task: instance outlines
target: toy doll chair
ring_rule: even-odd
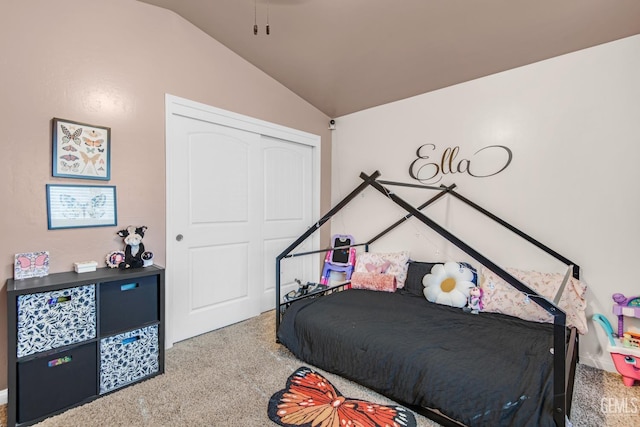
[[[332,250],[328,251],[325,258],[324,266],[320,282],[321,285],[328,285],[330,277],[332,271],[341,272],[345,273],[346,280],[350,280],[354,269],[356,257],[356,249],[350,246],[354,244],[354,238],[350,235],[338,235],[332,236]]]

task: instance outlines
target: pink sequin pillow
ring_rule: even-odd
[[[364,289],[377,291],[394,292],[396,291],[396,279],[394,275],[381,273],[369,272],[354,272],[351,278],[351,288],[356,289]]]

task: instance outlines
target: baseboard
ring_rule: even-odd
[[[580,355],[580,363],[610,372],[615,373],[617,372],[612,360],[608,354],[606,358],[600,357],[595,356],[587,354],[588,355]]]
[[[8,403],[8,389],[2,389],[4,390],[0,390],[0,405],[3,405]]]

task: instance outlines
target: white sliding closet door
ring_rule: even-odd
[[[275,257],[279,254],[306,230],[313,220],[312,199],[313,201],[313,153],[312,149],[308,146],[263,136],[262,146],[263,150],[264,169],[263,192],[265,196],[264,201],[263,231],[264,273],[261,303],[261,312],[274,308],[275,300]],[[313,275],[313,265],[317,264],[316,257],[307,256],[283,260],[282,279],[283,284],[293,284],[296,277],[304,283],[308,281],[319,281],[318,274]],[[311,250],[310,242],[306,242],[296,251],[301,252]]]
[[[316,163],[320,142],[308,143],[309,135],[173,97],[167,96],[167,302],[169,344],[249,318],[275,307],[275,257],[306,229],[317,215],[318,172]],[[317,264],[308,259],[293,262],[286,270],[288,275],[317,277]],[[309,250],[316,243],[307,243]]]

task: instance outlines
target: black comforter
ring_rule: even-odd
[[[431,303],[422,298],[400,291],[392,293],[352,289],[317,298],[295,302],[286,312],[277,333],[278,339],[297,357],[315,366],[352,380],[402,403],[438,410],[447,416],[471,426],[553,426],[552,409],[552,352],[553,334],[552,325],[529,322],[503,315],[486,313],[470,314],[459,309]]]

